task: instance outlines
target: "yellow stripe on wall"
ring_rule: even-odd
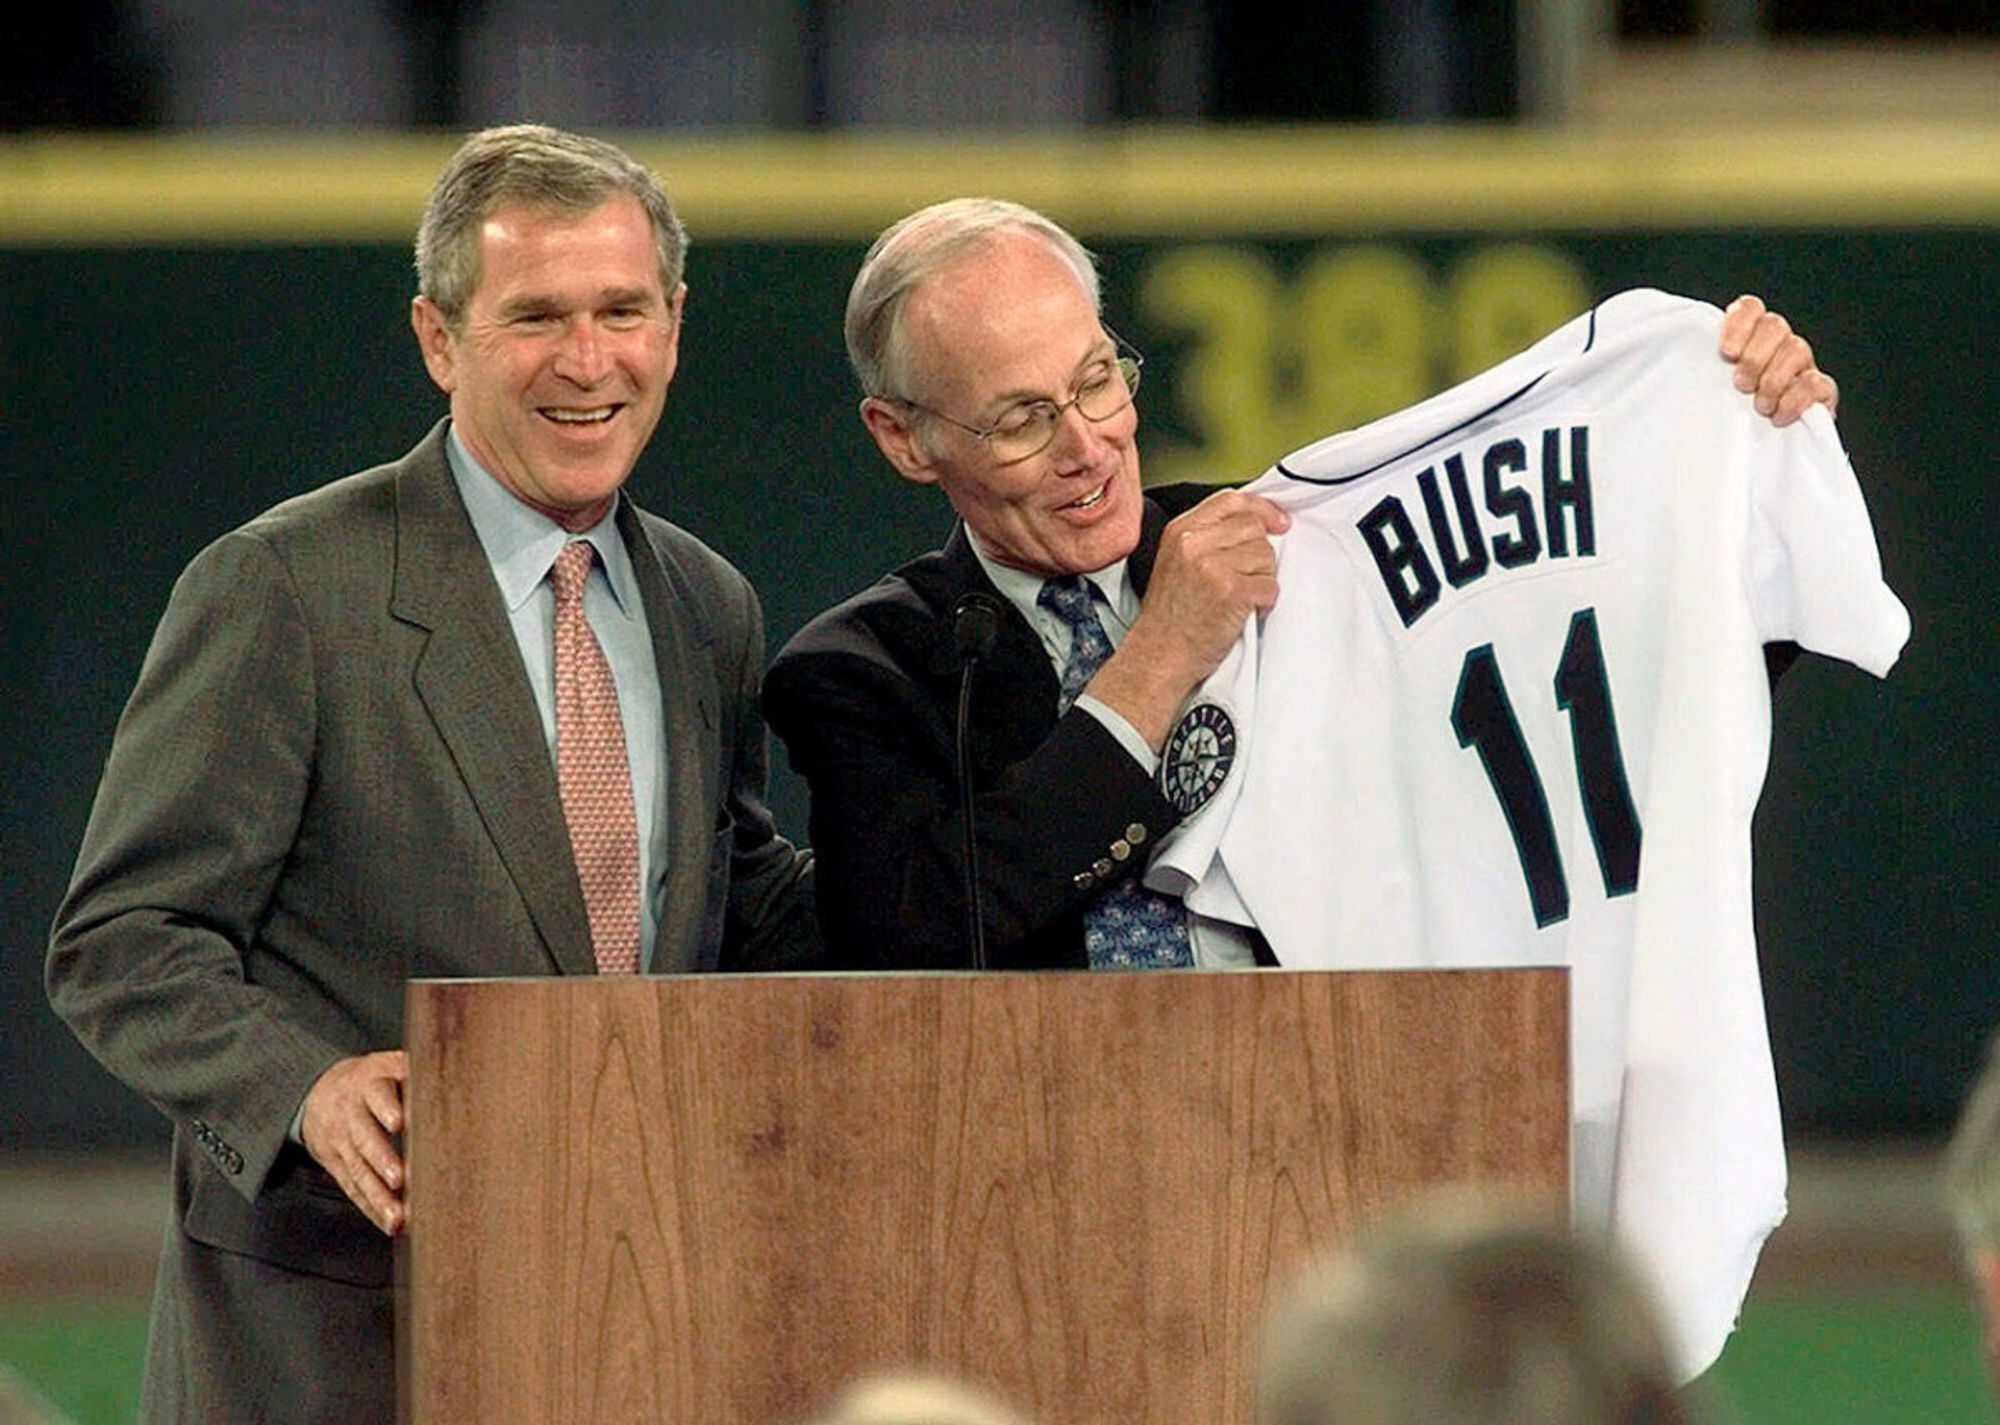
[[[1010,197],[1045,210],[1089,237],[1348,235],[1383,232],[2000,224],[2000,125],[1910,123],[1851,127],[1622,129],[1600,133],[1522,129],[1116,129],[1053,137],[741,136],[649,133],[612,136],[663,174],[697,240],[864,239],[923,202],[974,192]],[[25,136],[0,141],[0,244],[407,241],[454,135],[210,136]]]

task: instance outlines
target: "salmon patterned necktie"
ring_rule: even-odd
[[[636,974],[640,966],[639,855],[634,797],[617,692],[611,669],[583,611],[583,591],[596,553],[590,541],[569,542],[550,568],[555,598],[554,638],[557,765],[560,798],[580,881],[598,970],[605,974]]]

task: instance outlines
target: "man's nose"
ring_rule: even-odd
[[[581,386],[593,386],[603,379],[611,366],[604,333],[592,317],[580,316],[569,324],[558,352],[555,368],[557,374]]]
[[[1074,398],[1058,409],[1055,430],[1051,446],[1058,459],[1071,458],[1087,463],[1093,460],[1101,453],[1105,435],[1099,424],[1084,415]]]

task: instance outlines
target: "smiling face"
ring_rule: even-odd
[[[674,370],[685,287],[665,293],[650,220],[638,200],[622,192],[587,212],[513,204],[496,208],[479,226],[478,280],[457,330],[428,298],[416,298],[411,316],[430,374],[449,397],[454,428],[470,453],[514,495],[575,530],[599,519],[633,468],[658,422]]]
[[[899,318],[911,389],[898,393],[968,425],[986,429],[1020,401],[1067,402],[1082,381],[1117,353],[1076,273],[1043,239],[1028,232],[1005,231],[925,279],[906,299]],[[915,482],[941,484],[954,508],[995,561],[1045,577],[1094,572],[1130,554],[1138,541],[1142,509],[1136,409],[1129,405],[1102,422],[1091,422],[1073,407],[1063,413],[1051,445],[1032,457],[1010,464],[997,463],[985,441],[946,422],[930,420],[891,400],[864,400],[863,418],[897,471]]]

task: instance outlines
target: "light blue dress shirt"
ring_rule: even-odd
[[[553,764],[556,738],[554,678],[554,591],[546,576],[557,555],[574,539],[590,540],[599,554],[585,585],[584,612],[614,675],[632,778],[640,857],[641,967],[651,968],[659,914],[664,900],[667,841],[663,824],[668,774],[660,683],[648,624],[631,559],[615,524],[616,506],[592,528],[572,534],[514,496],[470,455],[453,429],[445,441],[451,470],[493,572],[521,652]]]

